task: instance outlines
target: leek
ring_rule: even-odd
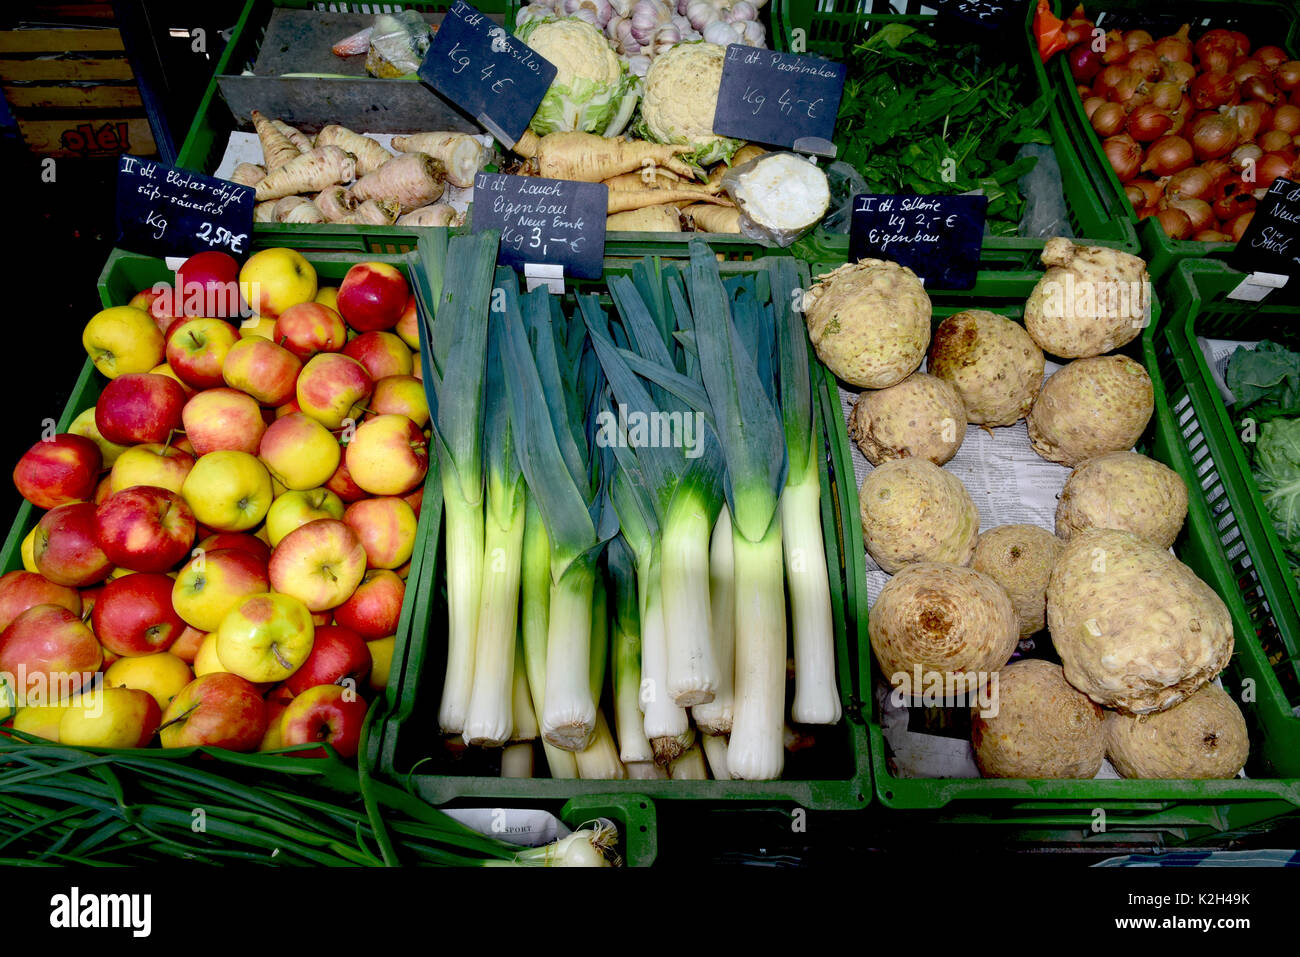
[[[716,659],[719,665],[719,689],[714,701],[692,708],[691,716],[699,730],[707,737],[730,734],[733,725],[735,632],[734,560],[730,514],[725,505],[720,511],[714,527],[710,548],[710,601],[712,617],[711,629]]]
[[[728,745],[726,737],[721,735],[706,735],[701,736],[701,743],[711,776],[715,779],[722,780],[729,780],[731,776],[728,767],[727,761]]]
[[[598,575],[593,590],[593,599],[591,609],[591,652],[588,676],[593,696],[598,703],[595,727],[587,748],[575,754],[579,777],[588,780],[613,780],[626,778],[626,772],[620,760],[619,752],[603,711],[599,705],[606,669],[609,625],[606,587],[603,578]]]
[[[532,778],[534,753],[532,742],[517,742],[506,745],[502,750],[501,763],[501,778]]]
[[[515,643],[515,655],[512,688],[512,728],[510,742],[527,742],[535,740],[539,733],[527,676],[521,628],[519,638]]]
[[[667,765],[669,777],[674,780],[708,780],[708,773],[700,743],[697,736],[691,734],[691,739],[680,755]]]
[[[642,676],[640,603],[631,551],[624,538],[618,537],[607,548],[607,563],[615,590],[615,609],[611,631],[611,650],[615,727],[621,760],[625,763],[648,762],[654,759],[646,733],[639,699]]]

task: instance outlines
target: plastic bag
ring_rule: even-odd
[[[377,15],[371,32],[369,49],[366,61],[366,70],[370,75],[380,78],[396,78],[416,73],[431,43],[430,27],[417,10],[404,10],[398,13]]]
[[[868,192],[866,182],[854,167],[842,161],[836,161],[827,168],[827,175],[831,196],[831,211],[822,222],[822,227],[827,233],[849,234],[852,219],[853,197]]]
[[[779,151],[764,154],[730,169],[722,176],[720,185],[740,210],[740,230],[743,235],[786,248],[812,230],[824,217],[830,205],[830,189],[826,174],[813,162],[800,154]]]

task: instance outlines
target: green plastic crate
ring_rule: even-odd
[[[1235,243],[1206,243],[1170,240],[1154,217],[1140,221],[1102,150],[1101,142],[1087,118],[1064,56],[1058,54],[1045,67],[1036,56],[1036,71],[1043,88],[1053,90],[1053,109],[1063,124],[1094,192],[1099,197],[1109,217],[1134,223],[1153,279],[1163,279],[1182,259],[1209,257],[1222,260],[1235,248]],[[1153,26],[1153,36],[1162,36],[1160,24],[1168,25],[1171,33],[1183,23],[1190,23],[1193,41],[1212,27],[1243,30],[1255,44],[1270,43],[1282,46],[1294,56],[1300,53],[1300,8],[1283,0],[1241,0],[1230,4],[1215,0],[1188,0],[1176,4],[1143,0],[1106,0],[1099,4],[1085,4],[1086,13],[1101,27],[1107,28],[1107,15],[1130,15]],[[1065,17],[1075,7],[1071,0],[1053,0],[1053,11],[1059,16]]]
[[[822,514],[836,635],[838,681],[845,718],[834,728],[814,728],[821,778],[798,779],[800,755],[787,756],[787,779],[776,781],[597,781],[501,778],[493,775],[485,749],[469,749],[466,771],[441,747],[437,727],[437,708],[445,661],[445,600],[438,584],[421,592],[426,605],[412,620],[431,623],[426,631],[416,627],[398,635],[387,697],[389,713],[375,747],[374,763],[382,770],[437,805],[465,799],[507,802],[525,797],[558,799],[582,795],[623,794],[656,801],[767,802],[793,803],[808,809],[857,809],[869,803],[871,793],[866,731],[858,704],[854,649],[864,608],[848,582],[862,576],[861,549],[844,549],[844,543],[861,541],[856,508],[840,509],[839,485],[846,479],[852,485],[846,434],[830,374],[815,363],[816,412],[824,433]],[[724,275],[764,268],[761,263],[723,263]],[[630,265],[608,260],[605,274],[630,272]],[[422,575],[425,581],[439,582],[439,557],[429,557],[435,571]],[[537,773],[546,774],[545,761],[538,757]],[[582,291],[597,291],[601,284],[587,283]]]
[[[916,0],[903,0],[901,12],[886,0],[774,0],[786,50],[797,44],[810,52],[846,62],[853,47],[887,24],[902,23],[922,28],[935,22],[934,8]],[[1062,176],[1068,221],[1075,238],[1137,254],[1142,250],[1133,223],[1108,211],[1078,158],[1076,149],[1059,117],[1053,111],[1048,114],[1047,127]],[[984,236],[980,271],[1039,269],[1044,238]],[[820,227],[791,247],[793,252],[813,265],[813,276],[848,261],[849,241],[848,233],[830,233]],[[1034,44],[1030,17],[1025,26],[1025,51],[1037,70],[1041,72]],[[970,294],[982,294],[979,285]]]
[[[1243,707],[1253,740],[1247,779],[1203,781],[898,778],[893,774],[871,689],[877,672],[865,628],[858,646],[862,698],[871,700],[870,736],[873,776],[878,800],[889,808],[910,810],[928,824],[988,823],[1043,836],[1067,831],[1079,840],[1111,841],[1115,832],[1155,832],[1173,841],[1221,839],[1256,828],[1300,809],[1300,728],[1255,635],[1255,627],[1227,561],[1189,449],[1170,411],[1170,383],[1163,381],[1153,353],[1155,332],[1161,320],[1160,305],[1153,296],[1152,319],[1141,340],[1124,350],[1145,363],[1155,386],[1155,416],[1139,447],[1182,474],[1189,488],[1189,519],[1174,548],[1178,555],[1226,601],[1235,630],[1235,653],[1224,677],[1229,688],[1240,688],[1247,678],[1255,683],[1257,702]],[[1006,274],[994,276],[979,299],[933,290],[934,322],[963,309],[983,308],[1020,321],[1024,302],[1042,273]],[[1105,811],[1105,831],[1093,830],[1099,811]]]

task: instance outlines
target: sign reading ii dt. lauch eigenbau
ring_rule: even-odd
[[[249,254],[256,192],[252,188],[135,156],[125,155],[119,158],[116,205],[117,245],[132,251],[160,256],[187,256],[214,248],[239,257]]]
[[[599,279],[602,273],[609,188],[603,184],[499,174],[479,173],[475,180],[472,229],[495,228],[501,231],[499,261],[521,270],[528,264],[562,265],[566,277]]]

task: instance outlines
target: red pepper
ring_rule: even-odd
[[[1069,44],[1063,33],[1064,22],[1052,13],[1048,0],[1038,0],[1034,20],[1034,30],[1041,59],[1045,63],[1055,54],[1065,49]]]

